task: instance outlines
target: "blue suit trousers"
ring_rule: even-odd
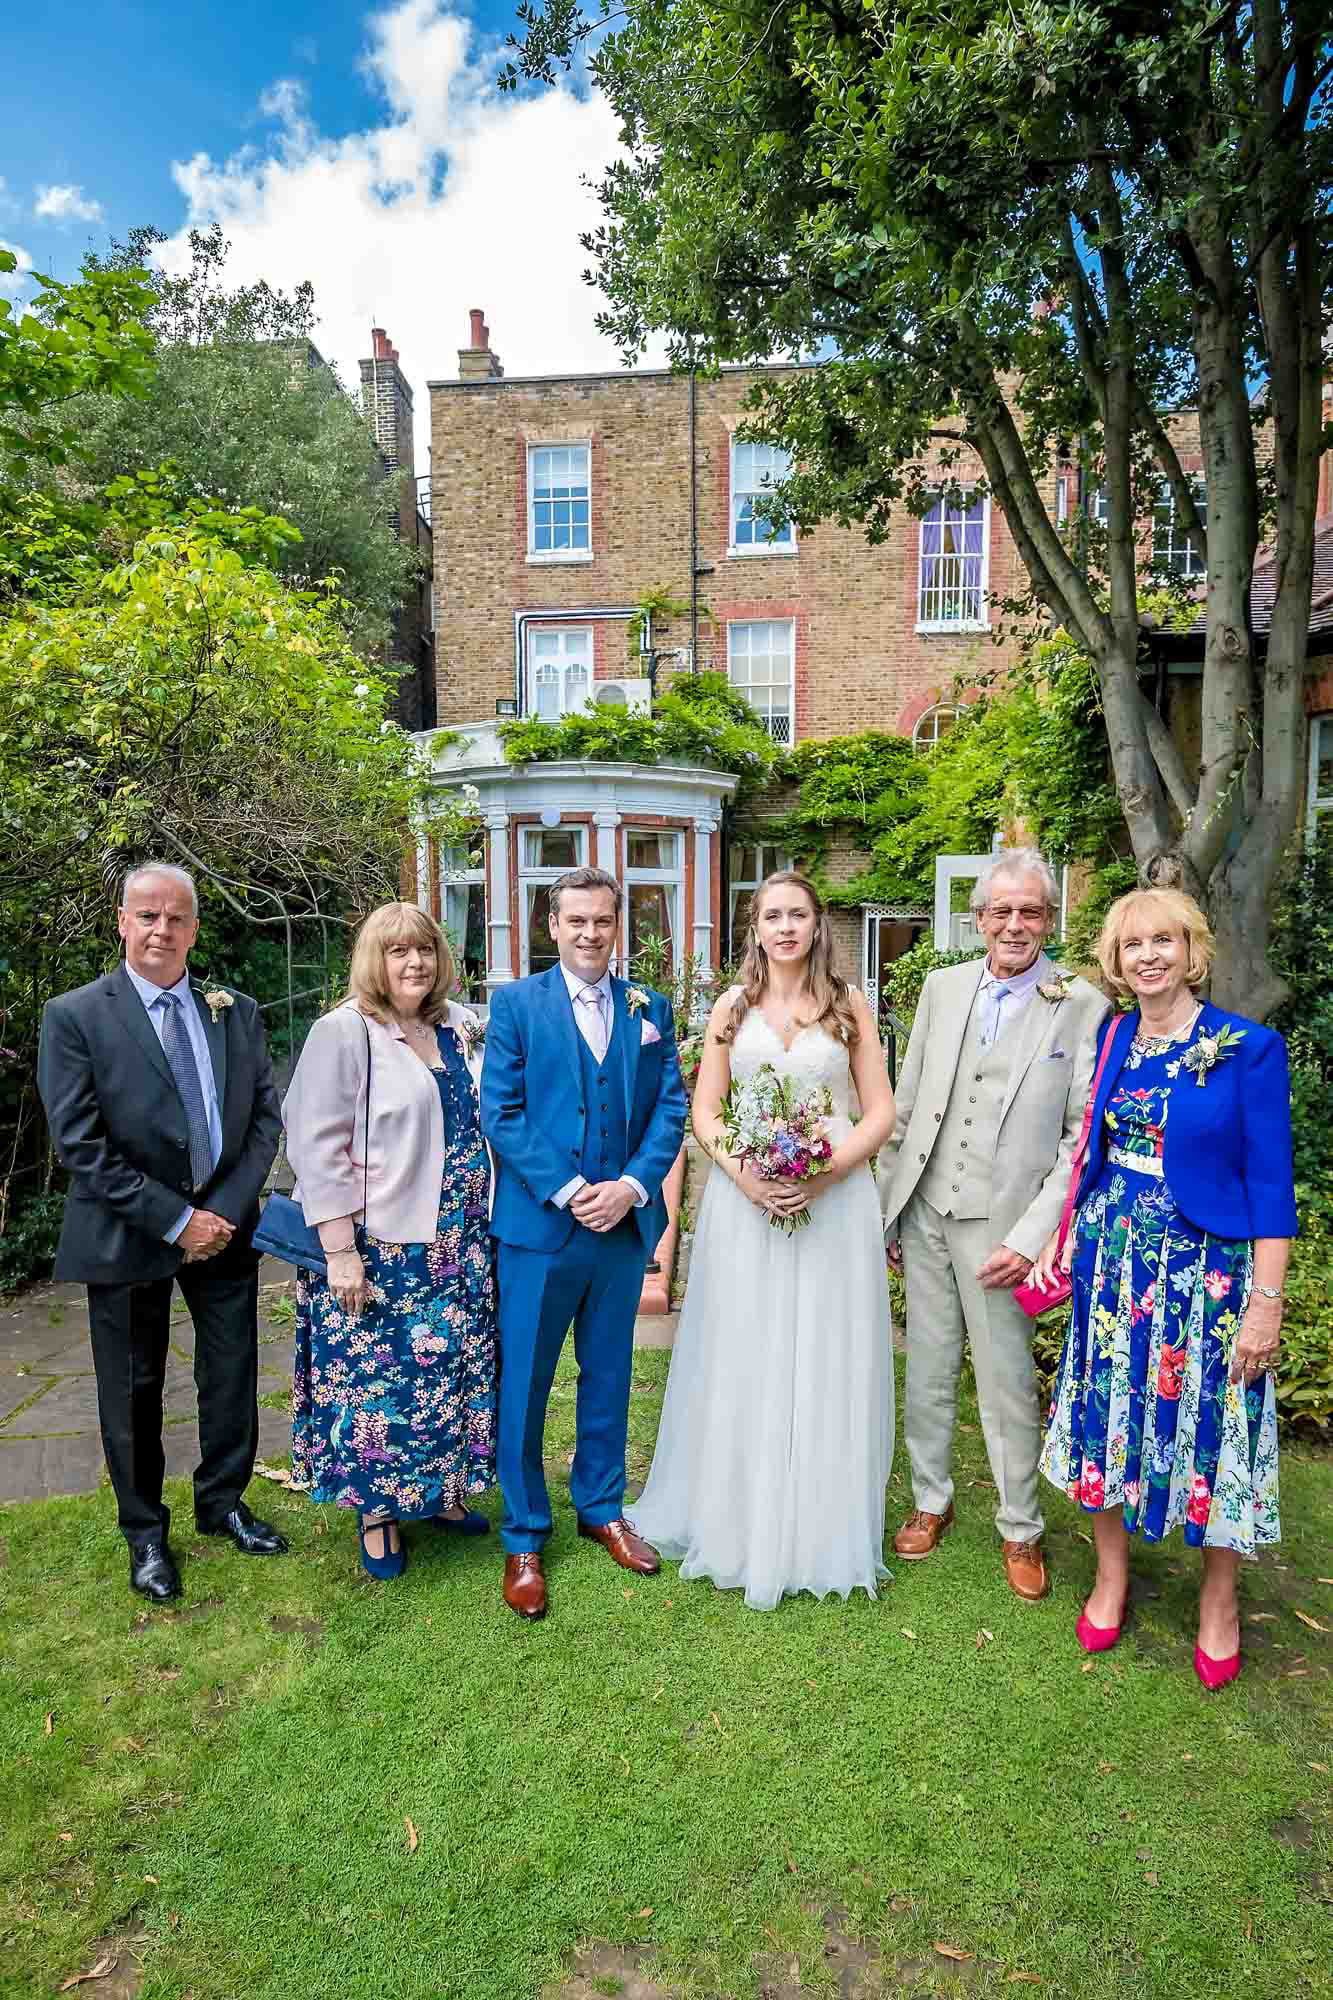
[[[551,1532],[552,1514],[543,1468],[542,1446],[547,1406],[560,1351],[572,1325],[578,1369],[576,1448],[570,1479],[570,1494],[580,1520],[597,1527],[618,1518],[623,1508],[634,1325],[648,1256],[635,1221],[627,1217],[614,1231],[601,1235],[577,1225],[568,1243],[554,1253],[499,1243],[500,1367],[497,1469],[504,1502],[501,1541],[507,1553],[538,1552]]]

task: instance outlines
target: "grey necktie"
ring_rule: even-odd
[[[585,1037],[598,1064],[604,1059],[608,1046],[609,1038],[606,1032],[602,991],[596,986],[587,986],[578,995],[579,1002],[585,1007],[587,1026]]]
[[[992,1046],[998,1041],[1001,1029],[1003,1003],[1013,989],[999,981],[991,984],[986,997],[987,1001],[984,1038],[985,1046]]]
[[[163,1044],[186,1114],[192,1183],[196,1192],[204,1186],[213,1171],[212,1146],[204,1092],[188,1030],[181,1014],[181,995],[166,991],[160,998],[163,1009]]]

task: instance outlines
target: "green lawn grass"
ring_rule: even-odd
[[[935,1560],[899,1569],[876,1603],[800,1600],[763,1615],[701,1583],[632,1579],[576,1534],[560,1481],[548,1570],[554,1610],[544,1625],[525,1627],[500,1605],[496,1540],[439,1542],[416,1530],[407,1577],[385,1588],[360,1576],[351,1520],[262,1484],[249,1497],[293,1539],[290,1558],[259,1562],[190,1535],[187,1491],[173,1492],[187,1600],[179,1613],[149,1612],[129,1595],[108,1494],[0,1511],[1,1731],[7,1773],[0,1850],[0,1993],[43,1996],[88,1963],[92,1941],[131,1929],[145,1937],[143,2000],[534,2000],[588,1938],[652,1944],[656,1979],[685,1993],[753,2000],[764,1954],[799,1960],[802,1991],[837,1992],[818,1911],[841,1904],[845,1932],[879,1944],[886,1969],[922,1957],[952,1977],[936,1941],[971,1953],[969,1993],[1009,1992],[1019,1970],[1068,2000],[1244,2000],[1333,1993],[1332,1639],[1295,1615],[1333,1627],[1330,1458],[1291,1447],[1283,1464],[1284,1548],[1246,1577],[1246,1675],[1212,1700],[1191,1675],[1193,1565],[1179,1545],[1139,1557],[1142,1597],[1125,1643],[1086,1670],[1071,1631],[1092,1559],[1078,1517],[1055,1498],[1049,1545],[1056,1585],[1046,1605],[1023,1607],[1004,1587],[974,1410],[960,1439],[959,1526]],[[668,1357],[640,1354],[632,1403],[634,1471],[646,1471]],[[563,1371],[553,1403],[547,1450],[561,1463],[573,1439],[573,1379]],[[900,1447],[889,1520],[909,1504]]]

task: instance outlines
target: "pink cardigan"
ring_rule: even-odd
[[[370,1233],[386,1242],[430,1243],[436,1234],[444,1160],[443,1118],[437,1083],[429,1068],[412,1052],[397,1025],[364,1016],[354,1002],[345,1002],[316,1022],[307,1037],[283,1105],[287,1156],[298,1178],[294,1194],[311,1226],[351,1215],[364,1222]],[[450,1001],[447,1026],[459,1035],[475,1091],[479,1082],[481,1046],[471,1050],[459,1024],[477,1017]],[[368,1029],[372,1059],[368,1175],[364,1157]],[[362,1200],[368,1180],[368,1211],[362,1218]]]

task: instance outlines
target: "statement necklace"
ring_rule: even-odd
[[[1202,1011],[1201,1003],[1196,1003],[1185,1023],[1161,1035],[1145,1035],[1141,1027],[1134,1037],[1133,1046],[1141,1056],[1154,1057],[1165,1053],[1178,1043],[1188,1038]]]

